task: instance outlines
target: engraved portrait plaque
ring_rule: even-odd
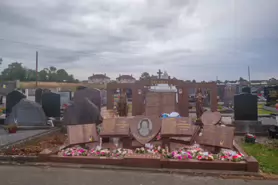
[[[199,129],[199,127],[195,125],[192,124],[192,122],[191,118],[185,117],[181,117],[183,118],[170,118],[162,119],[162,123],[161,134],[162,137],[182,137],[193,136]]]
[[[196,142],[201,145],[205,145],[219,147],[224,148],[233,149],[234,130],[234,128],[232,127],[226,127],[210,125],[206,125],[208,126],[204,126],[201,136],[198,135],[196,138]]]
[[[128,136],[129,134],[129,126],[130,118],[120,117],[116,118],[112,118],[104,119],[102,125],[101,131],[100,134],[101,136],[110,137],[119,137]]]
[[[136,116],[130,120],[130,129],[131,133],[133,136],[139,143],[144,144],[148,143],[149,142],[155,138],[159,132],[161,128],[161,119],[157,116]]]
[[[67,132],[68,136],[69,144],[79,144],[84,143],[95,142],[99,140],[99,137],[97,133],[96,126],[95,124],[85,124],[81,125],[68,125],[67,128]]]

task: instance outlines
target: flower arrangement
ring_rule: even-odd
[[[245,142],[248,143],[253,143],[253,145],[256,141],[256,136],[252,134],[246,134],[245,137]]]
[[[65,149],[61,152],[63,156],[84,156],[107,157],[115,157],[119,158],[133,153],[138,154],[150,154],[156,156],[162,156],[167,159],[184,160],[192,159],[209,161],[216,160],[228,161],[237,162],[244,160],[244,155],[238,152],[232,150],[222,149],[219,154],[212,154],[208,152],[203,151],[203,149],[196,145],[188,149],[184,148],[179,149],[169,152],[165,149],[160,146],[155,146],[151,144],[146,144],[145,147],[136,148],[134,152],[132,150],[119,148],[112,151],[109,149],[101,149],[99,146],[91,150],[85,149],[79,146]]]
[[[100,149],[96,148],[98,149],[91,149],[88,154],[90,156],[107,157],[110,157],[111,155],[111,151],[108,149]]]
[[[13,124],[9,125],[4,128],[6,129],[8,133],[16,133],[17,129],[17,125]]]
[[[63,156],[87,156],[88,154],[88,150],[78,146],[78,147],[67,148],[63,150],[61,151],[63,152],[61,152]]]
[[[145,147],[137,148],[136,148],[134,152],[137,154],[154,154],[152,155],[164,154],[166,153],[166,149],[165,149],[160,146],[156,146],[149,143],[145,144]]]

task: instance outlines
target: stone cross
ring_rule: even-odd
[[[161,78],[162,73],[160,69],[159,70],[157,73],[160,80]]]

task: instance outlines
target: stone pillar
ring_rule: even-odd
[[[112,89],[107,89],[107,110],[115,108],[114,107],[114,99],[113,94],[114,96],[114,90]]]
[[[217,85],[215,84],[216,85],[212,85],[211,90],[211,97],[210,95],[211,101],[211,111],[214,112],[212,111],[217,111],[218,102],[217,99],[218,94],[217,93]]]
[[[180,116],[184,117],[188,117],[189,115],[189,109],[188,111],[189,107],[188,96],[188,92],[186,87],[178,87],[178,107]]]

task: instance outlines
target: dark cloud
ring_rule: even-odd
[[[23,0],[0,0],[0,55],[4,60],[3,68],[9,62],[18,61],[29,67],[34,67],[35,51],[39,51],[40,69],[52,65],[69,70],[78,78],[85,79],[93,73],[106,73],[113,77],[121,73],[140,75],[144,70],[155,74],[158,68],[168,70],[169,74],[185,79],[215,79],[216,75],[223,79],[236,78],[240,75],[244,76],[248,65],[252,66],[254,78],[265,78],[276,73],[272,70],[278,67],[276,59],[278,46],[277,41],[278,30],[277,13],[276,9],[278,1],[274,0],[247,0],[243,1],[237,0],[229,2],[214,0],[131,0],[83,0],[79,1],[67,0],[48,1],[44,0]],[[271,69],[264,66],[272,66]]]

